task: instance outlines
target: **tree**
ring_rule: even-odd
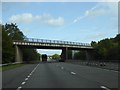
[[[8,24],[2,25],[2,35],[3,33],[2,38],[2,44],[3,48],[2,46],[2,51],[3,59],[2,57],[3,62],[1,63],[7,63],[16,61],[14,60],[15,58],[15,48],[14,48],[12,43],[14,39],[15,40],[24,40],[25,39],[25,35],[20,30],[16,24],[10,23],[12,24]],[[25,61],[29,60],[27,61],[32,61],[39,60],[39,55],[36,50],[37,49],[28,49],[22,48],[23,56],[23,60]]]
[[[56,54],[54,54],[53,56],[52,54],[52,59],[59,60],[60,60],[60,55]]]
[[[95,48],[95,52],[94,55],[97,61],[98,59],[110,61],[115,61],[120,59],[119,50],[120,52],[120,34],[119,34],[114,38],[112,38],[108,39],[108,38],[101,40],[97,43],[94,41],[91,42],[91,45]]]
[[[5,30],[4,24],[2,27],[2,63],[7,63],[15,61],[14,60],[14,55],[15,57],[14,53],[14,49],[12,47],[12,40],[10,36],[8,36],[8,34]]]
[[[84,60],[86,59],[86,56],[85,51],[78,51],[80,52],[76,52],[74,55],[74,57],[75,59]]]
[[[9,36],[13,39],[11,40],[24,40],[25,36],[24,35],[20,30],[16,24],[10,23],[12,24],[5,24],[5,31],[7,32],[8,36]]]

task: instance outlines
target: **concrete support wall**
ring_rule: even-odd
[[[20,47],[19,48],[16,44],[15,49],[16,51],[15,62],[19,62],[22,63],[23,61],[23,55],[21,50]]]
[[[67,47],[62,49],[61,60],[65,60],[64,61],[68,59],[68,48]]]
[[[72,60],[74,60],[74,50],[72,50]]]

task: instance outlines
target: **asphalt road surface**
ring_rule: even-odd
[[[2,88],[14,88],[18,90],[25,88],[101,88],[104,90],[112,90],[112,88],[118,88],[118,71],[116,71],[104,69],[94,67],[84,66],[67,63],[59,62],[61,63],[58,62],[54,63],[47,63],[31,64],[23,66],[22,67],[7,71],[3,72],[3,77]]]

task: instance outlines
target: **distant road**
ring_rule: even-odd
[[[106,70],[98,68],[85,66],[78,65],[67,63],[61,63],[57,62],[55,63],[45,63],[26,65],[24,66],[16,69],[3,72],[3,88],[20,88],[18,89],[25,88],[105,88],[102,90],[113,90],[109,88],[118,88],[118,72],[116,71]]]

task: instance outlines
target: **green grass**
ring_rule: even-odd
[[[14,65],[9,65],[0,67],[0,71],[4,71],[17,68],[25,65],[23,64],[12,64]]]

